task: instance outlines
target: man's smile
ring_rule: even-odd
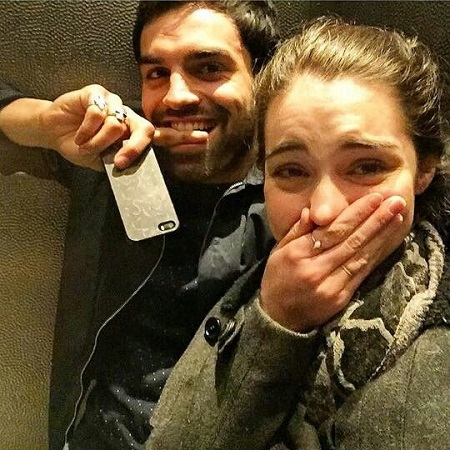
[[[216,125],[214,121],[208,120],[209,121],[201,120],[197,120],[195,121],[176,121],[166,122],[163,126],[169,126],[174,129],[178,131],[192,131],[196,130],[201,131],[205,131],[210,132]]]

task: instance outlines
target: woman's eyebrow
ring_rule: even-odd
[[[309,153],[307,146],[303,143],[299,141],[295,140],[286,141],[278,145],[267,151],[264,159],[265,161],[277,155],[289,152],[296,152]]]
[[[362,137],[350,136],[344,138],[341,143],[342,150],[350,150],[363,147],[369,149],[387,150],[394,149],[398,149],[398,145],[389,140],[376,138],[368,138]],[[285,141],[266,151],[265,160],[269,159],[274,156],[288,152],[298,152],[309,153],[309,149],[303,142],[294,139]]]
[[[347,137],[343,140],[342,145],[343,148],[349,148],[349,149],[357,147],[365,147],[369,149],[396,149],[399,147],[395,143],[389,140],[377,138],[372,138],[358,137],[350,136],[352,137]]]

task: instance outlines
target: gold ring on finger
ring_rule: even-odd
[[[127,118],[127,114],[125,110],[122,108],[123,109],[118,109],[114,110],[114,112],[107,114],[107,118],[108,116],[115,117],[120,123],[124,123],[125,122]]]
[[[350,271],[346,265],[343,265],[341,266],[343,271],[350,277],[353,277],[353,275],[351,271]]]

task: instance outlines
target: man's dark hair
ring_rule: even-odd
[[[144,26],[152,22],[166,13],[173,10],[188,6],[192,8],[206,8],[223,13],[233,20],[239,32],[243,44],[248,51],[252,59],[252,68],[254,73],[258,73],[270,57],[279,40],[279,36],[276,27],[276,12],[272,1],[246,1],[232,0],[210,1],[187,1],[183,0],[167,1],[148,1],[142,0],[138,7],[133,33],[133,49],[136,60],[139,64],[141,55],[140,40]]]

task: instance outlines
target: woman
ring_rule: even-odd
[[[445,233],[449,214],[449,172],[444,163],[446,128],[441,110],[442,81],[436,64],[423,44],[394,32],[322,18],[305,27],[300,33],[284,43],[258,79],[256,91],[258,141],[265,170],[265,191],[268,219],[277,243],[264,266],[257,267],[240,280],[211,313],[170,377],[152,422],[154,428],[147,448],[182,449],[308,449],[450,448],[450,352],[449,261],[439,230]]]

